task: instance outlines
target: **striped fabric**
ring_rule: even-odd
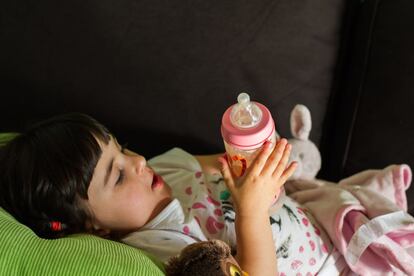
[[[106,240],[90,235],[76,235],[65,238],[53,240],[48,240],[39,238],[27,227],[19,223],[11,216],[0,207],[0,275],[120,275],[165,275],[162,271],[162,266],[157,260],[152,260],[145,254],[139,250],[117,242]]]
[[[76,235],[54,240],[48,240],[37,237],[32,230],[17,221],[9,214],[0,207],[0,275],[97,275],[164,275],[163,270],[163,265],[158,261],[144,252],[120,243],[85,234],[80,235]],[[4,142],[2,140],[6,135],[0,133],[0,142]]]
[[[1,146],[5,144],[12,139],[18,135],[18,133],[0,133],[0,146]]]

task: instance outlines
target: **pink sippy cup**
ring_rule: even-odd
[[[230,166],[235,176],[240,177],[244,175],[247,169],[258,153],[265,141],[270,140],[274,145],[276,141],[275,123],[268,109],[263,105],[259,103],[250,101],[249,95],[245,93],[240,93],[237,99],[238,103],[233,105],[226,110],[222,118],[221,131]]]
[[[275,124],[270,112],[265,106],[259,103],[250,101],[249,95],[245,93],[240,93],[237,99],[238,103],[233,105],[227,109],[223,115],[222,120],[221,131],[227,155],[227,158],[232,170],[234,176],[241,177],[245,174],[247,169],[256,157],[265,141],[270,140],[275,145],[278,137],[275,128]],[[279,192],[269,210],[270,214],[276,212],[283,203],[277,200],[281,195],[285,193],[283,187]]]

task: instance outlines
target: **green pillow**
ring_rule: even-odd
[[[12,139],[18,135],[18,133],[0,133],[0,146],[1,146],[5,144]]]
[[[32,230],[17,221],[0,207],[0,275],[120,275],[164,275],[161,263],[151,258],[142,251],[120,243],[85,234],[79,235],[73,235],[68,237],[52,240],[43,239],[36,236]]]
[[[85,234],[73,235],[63,238],[53,240],[49,240],[40,238],[29,228],[17,221],[8,213],[4,209],[0,208],[0,275],[121,275],[164,275],[164,269],[162,263],[141,250],[126,245],[118,242],[107,240],[94,236]],[[0,145],[8,141],[3,139],[6,135],[0,133]],[[16,135],[8,135],[8,138],[14,137]]]

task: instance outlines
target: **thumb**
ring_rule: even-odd
[[[230,191],[232,194],[235,187],[235,185],[231,170],[226,158],[222,156],[223,157],[219,157],[218,160],[221,164],[221,170],[225,183],[227,187]]]

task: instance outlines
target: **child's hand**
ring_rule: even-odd
[[[245,176],[239,179],[235,180],[233,175],[227,162],[223,157],[218,158],[222,165],[222,173],[226,184],[232,195],[234,202],[237,214],[241,216],[256,216],[260,214],[267,214],[269,208],[279,193],[281,187],[293,173],[297,164],[294,162],[287,166],[291,149],[291,145],[287,143],[287,139],[280,139],[272,151],[271,142],[265,142],[262,150],[248,169]]]

